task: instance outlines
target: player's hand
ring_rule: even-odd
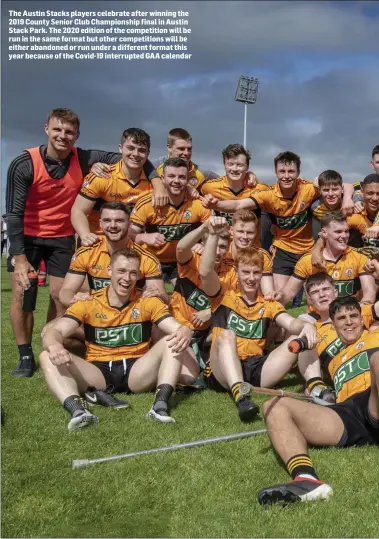
[[[174,352],[181,352],[185,350],[190,344],[193,335],[193,331],[189,327],[185,326],[182,326],[175,331],[175,332],[168,336],[166,338],[169,343],[168,345],[172,350]]]
[[[210,194],[208,194],[201,198],[202,205],[207,209],[216,209],[219,199]]]
[[[152,247],[156,247],[156,248],[160,247],[165,244],[166,240],[164,235],[160,233],[156,232],[152,233],[148,233],[144,235],[144,243]]]
[[[351,198],[344,201],[343,202],[341,208],[342,213],[346,216],[349,216],[353,214],[354,212],[354,203],[352,199]]]
[[[211,319],[211,308],[200,311],[199,311],[193,314],[191,320],[192,324],[197,328],[199,328],[202,326]]]
[[[307,339],[308,347],[308,349],[314,349],[318,342],[316,329],[314,325],[310,323],[306,322],[299,336],[299,338],[304,337]]]
[[[105,178],[108,179],[111,177],[110,170],[111,170],[111,166],[107,164],[98,162],[94,164],[93,164],[90,170],[90,172],[99,177]]]
[[[100,240],[100,238],[95,234],[90,232],[88,233],[87,233],[81,237],[80,238],[82,247],[83,246],[90,246],[95,244],[99,242]]]
[[[364,266],[364,270],[368,272],[373,276],[375,280],[379,280],[379,261],[374,259],[372,259],[367,261],[367,262]]]
[[[30,287],[30,282],[28,277],[28,273],[35,272],[36,271],[27,259],[25,255],[18,255],[14,257],[15,262],[14,269],[14,276],[16,281],[20,287],[26,290]]]
[[[72,359],[70,354],[61,344],[57,344],[48,347],[49,358],[53,364],[58,366],[71,363]]]
[[[282,296],[283,298],[283,293],[280,291],[269,291],[271,292],[267,292],[264,296],[264,299],[267,301],[276,301],[281,302]]]
[[[379,237],[379,226],[373,226],[369,228],[368,228],[365,233],[364,238],[369,238],[367,239],[375,238],[375,239]]]
[[[204,249],[204,245],[201,243],[197,243],[191,248],[192,253],[195,253],[201,255]]]
[[[193,187],[189,185],[187,187],[187,191],[188,195],[192,200],[196,200],[201,198],[201,196],[199,192]]]
[[[258,183],[258,179],[256,175],[253,172],[249,171],[246,175],[246,186],[250,188],[255,188]]]
[[[160,289],[154,285],[149,285],[147,288],[146,286],[142,289],[142,293],[141,297],[143,298],[156,297],[160,298],[162,297],[162,293]]]
[[[73,297],[70,303],[70,305],[78,301],[90,300],[94,299],[93,298],[90,293],[91,292],[77,292]]]
[[[212,216],[207,220],[207,224],[209,232],[209,234],[214,235],[218,235],[228,228],[229,226],[227,221],[224,217],[216,216]]]
[[[364,209],[364,205],[363,201],[357,201],[355,202],[354,203],[354,213],[361,213]]]
[[[323,257],[323,254],[319,252],[312,252],[311,260],[311,264],[320,270],[325,272],[326,270],[326,263]]]
[[[155,185],[153,189],[152,200],[152,206],[156,208],[161,207],[169,203],[169,200],[168,193],[165,187],[162,182],[159,185]]]

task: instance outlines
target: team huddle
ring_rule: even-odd
[[[150,136],[138,127],[124,130],[117,153],[75,147],[80,131],[79,117],[69,109],[55,109],[49,114],[45,129],[48,144],[26,150],[12,162],[7,173],[6,220],[9,245],[8,269],[12,282],[11,321],[20,358],[12,376],[31,377],[37,367],[31,342],[37,289],[34,285],[41,262],[45,262],[49,283],[50,299],[39,361],[49,391],[70,415],[69,432],[99,422],[91,405],[125,409],[129,404],[115,394],[155,391],[148,417],[162,423],[176,422],[170,411],[170,398],[177,388],[204,389],[230,393],[241,421],[252,422],[260,411],[252,396],[254,387],[272,388],[296,367],[310,402],[284,397],[265,402],[262,412],[271,442],[293,479],[289,482],[260,490],[258,500],[263,505],[330,498],[333,488],[319,479],[308,454],[308,445],[341,447],[379,443],[379,303],[377,299],[379,274],[379,145],[372,150],[371,166],[375,171],[356,184],[344,183],[338,171],[326,170],[313,182],[300,177],[301,158],[288,150],[274,157],[275,184],[266,186],[250,169],[250,153],[240,144],[229,144],[222,152],[225,176],[202,170],[192,162],[192,138],[184,128],[171,129],[167,138],[168,156],[155,165],[149,161]],[[285,307],[305,291],[307,313],[293,318]]]

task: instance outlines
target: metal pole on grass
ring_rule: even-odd
[[[144,450],[113,456],[93,459],[75,460],[72,461],[72,468],[84,467],[92,464],[112,461],[124,459],[142,455],[147,455],[159,452],[175,451],[179,449],[215,443],[221,441],[229,441],[237,439],[251,437],[260,434],[265,433],[267,429],[259,429],[261,430],[243,432],[239,433],[211,438],[189,442],[163,447]]]

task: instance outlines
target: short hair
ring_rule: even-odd
[[[127,138],[130,138],[135,144],[144,145],[150,150],[151,141],[150,137],[144,130],[137,128],[128,128],[122,133],[121,142],[121,146],[123,146]]]
[[[175,157],[172,157],[165,160],[163,166],[163,176],[165,173],[165,171],[167,167],[181,168],[182,167],[186,168],[186,169],[188,173],[188,166],[186,162],[183,159]]]
[[[342,176],[336,171],[334,170],[324,170],[318,177],[318,183],[320,188],[325,187],[331,185],[338,185],[342,186],[343,182]]]
[[[192,141],[192,137],[188,131],[182,128],[174,128],[169,131],[167,139],[167,146],[171,146],[178,140]]]
[[[379,175],[373,173],[371,174],[370,174],[364,178],[363,182],[361,182],[362,189],[373,183],[379,183]]]
[[[304,285],[305,290],[308,295],[309,295],[311,288],[317,285],[319,285],[325,282],[326,282],[330,283],[334,288],[334,281],[332,277],[328,274],[324,272],[319,272],[317,273],[312,275],[307,278]]]
[[[120,257],[122,256],[128,259],[133,260],[137,260],[140,265],[141,260],[141,256],[138,252],[133,249],[129,248],[122,248],[117,250],[113,253],[111,257],[110,264],[113,265],[116,260]]]
[[[372,157],[373,159],[375,155],[379,154],[379,145],[377,145],[373,148],[372,153]]]
[[[221,239],[225,240],[230,244],[232,238],[231,237],[230,231],[229,229],[225,229],[220,233],[218,235],[219,239]],[[209,232],[210,231],[206,230],[203,235],[202,238],[202,243],[205,244],[209,236]]]
[[[361,314],[361,307],[357,298],[353,296],[347,296],[343,297],[339,297],[332,301],[329,307],[329,316],[333,322],[335,316],[338,311],[345,307],[348,310],[358,310]]]
[[[126,204],[120,201],[114,201],[112,202],[106,202],[101,206],[100,210],[100,214],[105,210],[117,210],[122,211],[128,216],[130,215],[133,209],[133,205],[129,204]]]
[[[242,154],[246,157],[247,164],[249,167],[251,155],[249,151],[244,148],[245,147],[240,144],[229,144],[222,152],[223,161],[225,164],[225,160],[231,158],[236,157]]]
[[[258,227],[258,220],[256,216],[252,211],[244,209],[240,209],[233,213],[232,218],[232,226],[233,226],[239,221],[246,223],[250,222],[254,222],[255,226]]]
[[[238,249],[234,260],[236,267],[240,264],[246,264],[250,266],[255,265],[259,267],[262,272],[263,270],[264,260],[262,255],[256,248],[252,247],[247,247],[249,248]]]
[[[279,162],[283,162],[287,164],[289,164],[293,162],[295,163],[299,172],[300,172],[301,161],[299,156],[298,155],[294,153],[289,151],[279,153],[274,159],[274,161],[275,171],[277,168],[277,166]]]
[[[79,134],[80,128],[80,121],[79,116],[70,109],[66,108],[58,108],[51,110],[48,114],[47,125],[51,119],[54,118],[58,119],[65,123],[69,123],[74,125]]]
[[[346,217],[343,213],[339,211],[334,211],[336,212],[328,212],[324,215],[322,217],[320,221],[321,221],[321,228],[327,227],[328,226],[333,222],[347,222]]]

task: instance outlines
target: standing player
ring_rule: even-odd
[[[281,380],[293,366],[297,356],[288,351],[288,344],[292,336],[267,356],[263,355],[268,327],[273,322],[295,335],[305,336],[310,348],[316,346],[316,336],[314,328],[311,324],[292,318],[277,301],[265,301],[259,292],[260,281],[262,276],[263,256],[254,248],[245,249],[238,252],[235,261],[238,280],[238,286],[231,289],[221,283],[217,273],[214,268],[219,234],[223,231],[227,223],[223,217],[213,217],[209,224],[209,236],[203,251],[199,270],[203,289],[210,299],[212,311],[212,346],[209,365],[204,372],[205,379],[209,387],[218,391],[230,391],[238,408],[240,419],[246,421],[253,419],[259,410],[257,405],[247,397],[242,397],[240,393],[241,382],[246,381],[255,386],[271,387]]]
[[[146,175],[144,168],[147,162],[150,150],[150,136],[144,131],[137,128],[129,128],[123,132],[119,149],[121,156],[121,160],[110,167],[110,180],[91,173],[86,178],[72,208],[71,215],[72,223],[80,239],[81,245],[86,246],[96,243],[98,236],[102,234],[99,224],[100,215],[99,210],[103,203],[114,201],[128,203],[134,205],[141,196],[153,192],[153,185]],[[161,179],[155,178],[156,183],[161,184]]]
[[[206,221],[212,212],[204,208],[199,200],[190,200],[186,192],[186,188],[188,184],[188,166],[181,158],[171,158],[166,160],[163,169],[163,183],[167,190],[170,202],[155,212],[152,206],[151,194],[141,198],[135,206],[131,216],[132,224],[130,228],[129,236],[138,244],[145,244],[148,250],[158,258],[161,264],[163,276],[175,286],[177,275],[176,248],[180,239]]]
[[[324,215],[321,220],[321,228],[320,237],[325,245],[322,255],[326,273],[333,278],[340,297],[355,295],[362,289],[362,303],[371,303],[375,301],[376,287],[374,279],[364,268],[368,261],[367,256],[359,253],[354,249],[348,246],[349,234],[349,229],[346,218],[341,212],[331,212]],[[319,272],[319,268],[312,264],[312,254],[309,253],[300,258],[295,267],[294,271],[281,295],[279,300],[285,305],[295,296],[302,287],[306,279],[311,275]]]
[[[205,207],[214,208],[221,211],[233,212],[239,209],[260,209],[268,213],[273,223],[276,227],[276,233],[273,243],[275,250],[273,262],[273,272],[275,291],[283,290],[297,262],[303,254],[309,252],[313,245],[310,207],[319,196],[319,188],[312,183],[299,178],[301,162],[299,156],[291,152],[283,152],[275,157],[274,162],[278,182],[269,190],[254,194],[252,198],[235,201],[219,201],[211,195],[207,195],[203,200]],[[345,184],[344,198],[351,205],[352,186]]]
[[[371,444],[379,445],[379,349],[377,332],[370,333],[364,328],[360,305],[355,297],[336,298],[330,305],[330,318],[344,348],[329,362],[328,370],[335,386],[337,397],[337,404],[326,407],[298,401],[288,398],[275,399],[265,403],[264,408],[265,420],[270,438],[274,448],[285,465],[293,480],[288,483],[263,488],[259,493],[258,498],[259,503],[266,505],[299,501],[310,501],[328,498],[334,494],[331,487],[319,479],[308,453],[308,445],[323,447],[327,446],[342,447]]]
[[[140,255],[131,249],[122,249],[113,253],[110,266],[111,284],[95,293],[90,300],[75,302],[53,327],[44,333],[43,340],[44,351],[40,356],[40,362],[50,391],[72,416],[68,427],[70,431],[98,422],[97,417],[87,411],[84,407],[80,397],[90,387],[102,391],[111,384],[116,392],[138,393],[157,389],[153,406],[147,415],[162,423],[175,422],[168,412],[168,402],[178,380],[191,383],[199,375],[196,360],[186,351],[192,336],[192,331],[187,327],[180,325],[169,313],[168,308],[158,297],[143,298],[135,288],[139,275]],[[84,327],[87,349],[86,360],[69,353],[63,346],[63,339],[75,332],[82,323]],[[153,322],[169,336],[162,339],[151,348],[151,330]]]

